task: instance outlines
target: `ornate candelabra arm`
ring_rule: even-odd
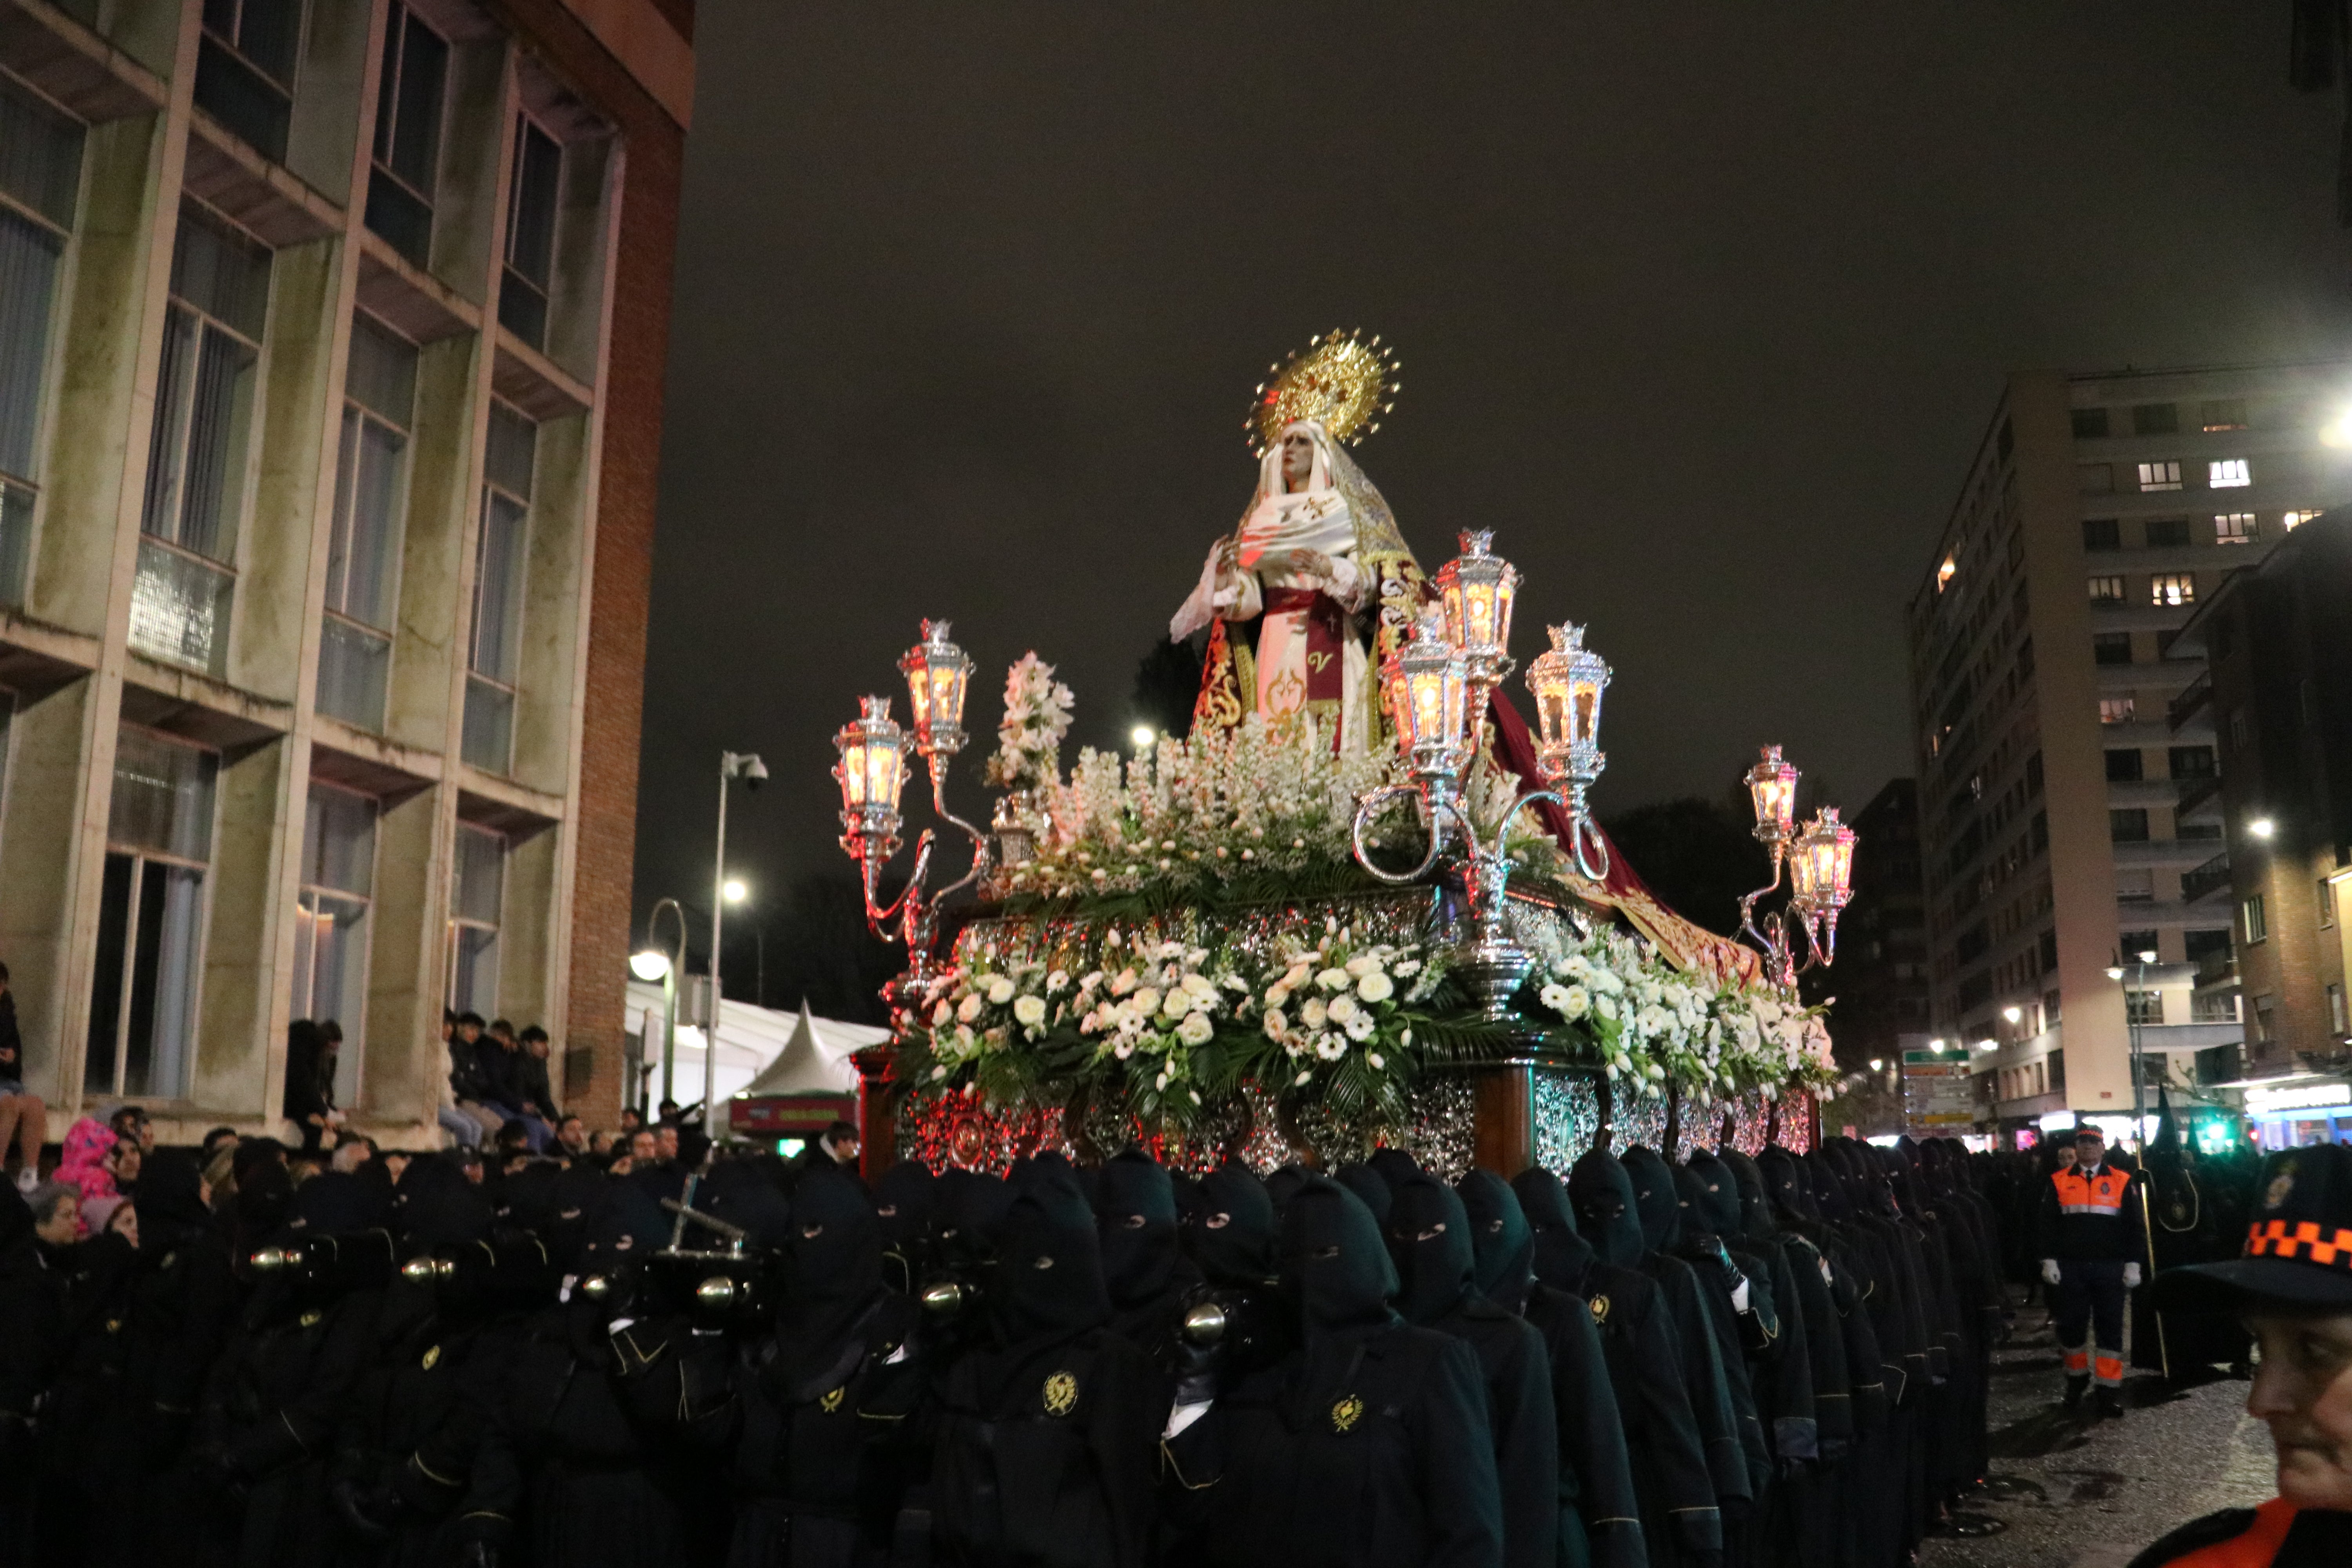
[[[1831,910],[1804,921],[1810,955],[1807,962],[1795,972],[1801,973],[1813,967],[1828,967],[1835,962],[1837,911]]]
[[[919,837],[910,877],[899,894],[887,904],[877,904],[876,898],[879,856],[863,850],[857,855],[866,918],[871,931],[887,942],[892,938],[889,927],[896,923],[904,927],[904,919],[921,900],[920,888],[928,874],[928,867],[935,836],[927,828]]]
[[[972,858],[966,874],[932,895],[932,902],[936,904],[978,882],[987,872],[991,858],[989,840],[986,835],[946,808],[943,798],[944,769],[939,757],[933,756],[929,764],[935,816],[961,831],[972,841]]]
[[[1570,855],[1580,875],[1594,883],[1605,882],[1612,866],[1609,846],[1594,819],[1580,802],[1570,812]]]
[[[1412,785],[1391,784],[1373,791],[1360,799],[1351,826],[1351,840],[1355,860],[1368,872],[1382,881],[1395,885],[1420,880],[1436,862],[1444,848],[1444,814],[1451,808],[1449,803],[1429,800],[1422,791]],[[1429,846],[1421,861],[1411,871],[1400,874],[1384,871],[1371,861],[1363,837],[1368,824],[1376,818],[1381,803],[1396,796],[1422,797],[1428,808]]]
[[[1780,848],[1776,845],[1772,857],[1772,878],[1765,886],[1745,895],[1740,901],[1741,931],[1760,946],[1770,949],[1771,942],[1758,927],[1754,920],[1754,906],[1761,899],[1769,895],[1779,888],[1782,874],[1784,856]],[[1768,917],[1768,923],[1771,923],[1771,917]]]

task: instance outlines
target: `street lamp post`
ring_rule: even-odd
[[[2145,973],[2147,966],[2157,961],[2158,955],[2154,950],[2142,950],[2134,954],[2135,962],[2131,968],[2132,986],[2126,995],[2134,1116],[2133,1135],[2135,1148],[2145,1143],[2145,1074],[2140,998],[2145,993]],[[2110,978],[2121,982],[2126,971],[2119,964],[2107,970]]]
[[[721,1005],[721,946],[723,910],[731,889],[726,874],[725,844],[729,783],[740,777],[753,790],[769,776],[757,753],[740,753],[723,751],[719,783],[719,806],[716,837],[709,995],[706,1015],[703,1128],[707,1138],[716,1138],[715,1098],[716,1059]]]
[[[664,988],[664,1033],[661,1056],[663,1100],[673,1099],[674,1056],[678,980],[684,967],[687,935],[684,911],[676,899],[665,898],[656,902],[648,919],[647,940],[651,944],[662,911],[667,908],[677,921],[677,942],[674,954],[651,946],[630,958],[631,970],[641,980],[661,979]]]

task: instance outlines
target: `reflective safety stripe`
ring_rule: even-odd
[[[2103,1169],[2095,1178],[2086,1177],[2071,1169],[2053,1173],[2052,1177],[2062,1215],[2091,1215],[2119,1218],[2130,1177],[2127,1173],[2111,1169]]]
[[[2123,1211],[2120,1202],[2114,1204],[2089,1203],[2085,1204],[2061,1204],[2061,1212],[2066,1214],[2092,1214],[2118,1215]]]

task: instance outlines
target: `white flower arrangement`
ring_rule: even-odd
[[[1055,667],[1043,663],[1032,650],[1010,667],[1005,685],[1004,715],[999,726],[1000,749],[989,758],[984,770],[985,781],[999,788],[1022,792],[1051,784],[1058,781],[1060,744],[1069,730],[1074,697],[1068,686],[1054,679]]]

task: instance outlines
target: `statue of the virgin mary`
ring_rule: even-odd
[[[1171,640],[1183,641],[1205,626],[1212,629],[1194,724],[1234,725],[1253,710],[1275,719],[1312,714],[1343,749],[1368,749],[1381,734],[1377,689],[1378,661],[1406,634],[1423,595],[1423,574],[1378,489],[1344,448],[1378,427],[1378,416],[1394,406],[1396,361],[1379,340],[1335,331],[1313,341],[1262,385],[1248,426],[1261,468],[1255,492],[1236,530],[1212,546],[1198,584],[1170,624]]]

